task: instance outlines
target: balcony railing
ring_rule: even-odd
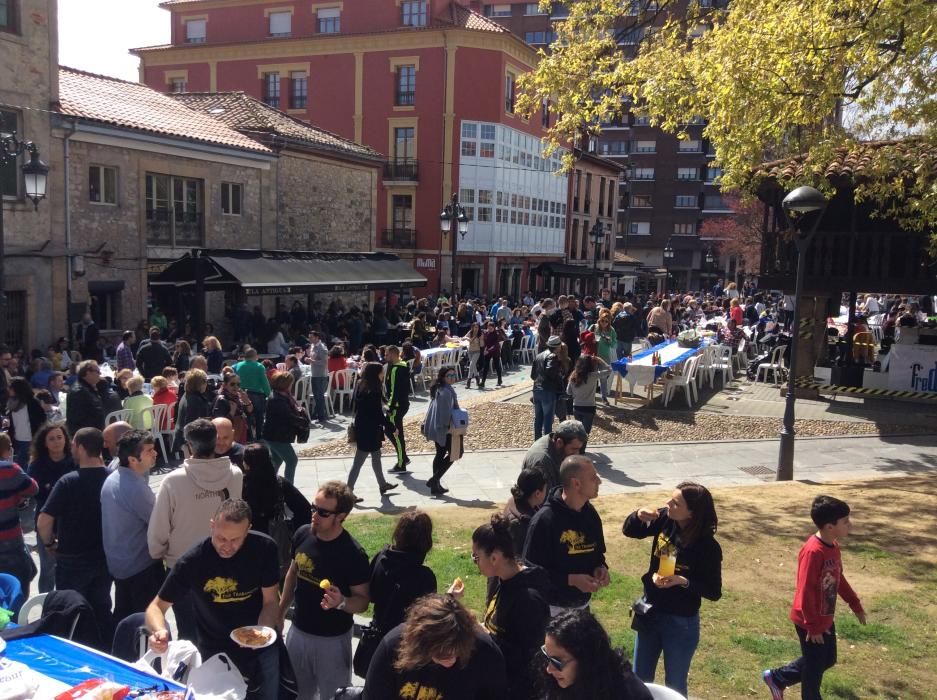
[[[398,91],[395,94],[395,105],[400,106],[413,106],[415,103],[415,91]]]
[[[399,181],[418,181],[418,161],[406,159],[407,160],[396,160],[384,162],[384,180]]]
[[[401,228],[383,229],[381,240],[381,245],[385,247],[405,249],[412,249],[416,248],[416,233],[415,229]]]
[[[147,244],[154,246],[170,246],[179,247],[202,246],[204,237],[204,216],[202,212],[193,213],[176,210],[173,216],[173,210],[166,208],[148,209],[146,215],[146,228]]]

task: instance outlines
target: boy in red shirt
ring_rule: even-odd
[[[783,700],[784,688],[801,683],[801,697],[805,700],[821,700],[820,689],[823,673],[836,663],[836,639],[834,616],[837,594],[844,599],[862,624],[866,624],[866,617],[860,601],[843,574],[840,548],[837,542],[850,534],[851,526],[848,503],[835,498],[821,495],[814,499],[811,509],[811,518],[819,530],[803,544],[798,557],[798,568],[795,594],[790,614],[800,641],[802,656],[785,666],[762,672],[763,680],[770,690],[773,700]]]

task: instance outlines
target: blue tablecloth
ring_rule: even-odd
[[[141,671],[120,660],[75,643],[48,635],[40,635],[8,641],[4,654],[7,658],[24,664],[34,671],[72,687],[90,679],[101,678],[137,689],[157,687],[162,690],[185,690],[184,686]]]
[[[653,366],[656,380],[671,368],[679,365],[699,352],[699,348],[678,348],[683,351],[673,355],[674,348],[679,347],[677,341],[665,341],[665,342],[642,351],[632,356],[630,361],[626,358],[620,359],[612,363],[611,368],[623,377],[627,377],[630,362],[634,362],[650,356],[656,352],[664,353],[669,348],[668,357],[661,364]]]

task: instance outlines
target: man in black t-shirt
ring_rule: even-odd
[[[168,629],[164,613],[183,595],[191,596],[198,631],[196,644],[203,659],[222,652],[228,654],[247,681],[249,698],[260,700],[277,700],[279,684],[279,659],[276,644],[257,650],[241,648],[229,636],[238,627],[260,625],[280,629],[278,589],[279,569],[276,544],[270,537],[250,530],[251,511],[245,500],[228,499],[221,504],[210,521],[210,537],[196,544],[177,560],[158,594],[146,610],[146,625],[152,632],[148,643],[155,653],[164,653],[168,643]]]
[[[112,603],[110,592],[113,580],[107,567],[103,543],[100,493],[108,474],[102,458],[103,442],[102,431],[88,427],[77,430],[72,442],[72,453],[80,468],[67,474],[56,482],[37,519],[37,535],[47,550],[56,555],[55,582],[57,590],[75,590],[85,598],[93,609],[101,639],[101,648],[110,651],[113,634]]]
[[[369,604],[369,561],[366,553],[344,528],[343,523],[354,504],[354,494],[345,482],[329,481],[322,485],[314,498],[312,522],[299,528],[294,535],[291,564],[284,583],[279,613],[284,617],[295,595],[296,604],[286,645],[296,676],[300,698],[332,698],[337,688],[351,685],[351,641],[354,613],[364,612]]]

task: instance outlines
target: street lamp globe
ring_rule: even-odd
[[[783,199],[782,204],[785,211],[801,214],[817,211],[826,207],[827,203],[827,199],[824,194],[815,188],[810,186],[801,186],[793,190]]]
[[[31,153],[31,157],[30,161],[22,166],[22,170],[24,177],[24,183],[26,196],[32,200],[36,209],[38,209],[38,203],[46,197],[47,183],[49,168],[39,157],[38,149],[33,149]]]
[[[715,258],[712,249],[708,248],[705,255],[705,261],[707,265],[711,265],[715,262]]]
[[[447,206],[440,214],[440,229],[442,234],[446,235],[450,232],[451,228],[452,214]]]
[[[466,214],[464,209],[460,205],[459,209],[459,213],[457,218],[458,224],[458,230],[462,238],[464,238],[468,231],[468,224],[469,220]]]
[[[670,260],[674,258],[675,254],[674,250],[668,242],[667,246],[663,249],[663,256],[665,260]]]

